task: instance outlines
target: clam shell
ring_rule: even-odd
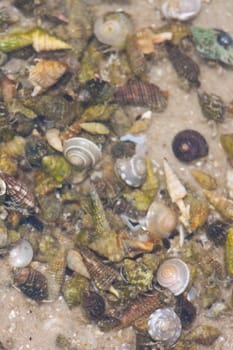
[[[164,17],[168,19],[176,19],[181,21],[185,21],[190,19],[196,16],[200,10],[201,6],[201,0],[168,0],[164,1],[161,7],[161,10]]]
[[[93,167],[100,161],[101,157],[101,152],[97,145],[91,141],[87,139],[78,137],[74,137],[64,141],[63,148],[63,152],[66,159],[72,164],[82,170],[88,169]]]
[[[137,155],[135,155],[131,158],[125,158],[117,159],[115,167],[116,174],[128,185],[133,187],[137,187],[141,186],[144,181],[145,181],[147,172],[145,159],[144,158]]]
[[[159,267],[157,271],[157,280],[160,285],[164,287],[169,289],[175,296],[179,295],[183,293],[187,287],[189,283],[190,277],[190,271],[186,263],[180,259],[178,258],[172,258],[164,261]]]

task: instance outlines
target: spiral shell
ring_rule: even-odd
[[[52,60],[40,60],[38,63],[29,70],[29,80],[32,84],[34,87],[34,89],[32,93],[32,96],[36,96],[41,90],[44,90],[55,84],[62,75],[66,72],[67,66],[63,63],[58,61]]]
[[[115,167],[116,174],[128,185],[134,187],[138,187],[142,185],[142,184],[145,180],[147,171],[146,167],[146,163],[144,158],[137,155],[135,155],[131,158],[125,158],[117,159]]]
[[[185,21],[190,19],[196,16],[200,10],[201,6],[201,1],[199,0],[165,0],[162,5],[161,10],[165,18],[170,19],[176,19],[181,21]]]
[[[58,50],[62,50],[71,49],[71,46],[62,40],[48,33],[48,32],[41,28],[35,28],[31,33],[32,41],[32,45],[36,52],[47,51]]]
[[[133,30],[133,25],[129,15],[123,12],[111,12],[105,14],[101,16],[95,21],[94,28],[94,33],[98,40],[103,43],[112,46],[117,49],[122,49],[124,46],[128,35],[132,34]]]
[[[102,155],[100,150],[96,144],[91,141],[87,139],[78,137],[74,137],[64,141],[63,150],[64,155],[67,160],[72,164],[81,170],[86,170],[90,168],[93,168],[100,160]]]
[[[161,341],[165,343],[165,345],[169,347],[175,343],[178,339],[180,337],[182,328],[180,319],[177,315],[172,309],[168,308],[160,308],[151,314],[148,323],[148,332],[154,341]]]
[[[164,287],[169,289],[175,296],[179,295],[183,293],[187,287],[189,283],[190,277],[190,272],[188,267],[186,263],[180,259],[176,258],[172,258],[164,261],[159,267],[157,271],[157,280],[160,285]]]

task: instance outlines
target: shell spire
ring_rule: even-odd
[[[41,28],[37,28],[32,31],[32,45],[36,52],[46,51],[57,50],[62,50],[71,49],[72,47],[67,43],[53,35],[49,34],[48,32]]]
[[[219,195],[213,192],[206,190],[203,191],[210,204],[213,205],[216,210],[224,217],[231,220],[233,219],[233,201]]]

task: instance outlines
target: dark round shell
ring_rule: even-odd
[[[189,129],[180,132],[175,136],[172,142],[172,149],[176,158],[183,162],[190,162],[208,155],[209,148],[207,142],[203,136],[197,131]]]
[[[181,295],[177,297],[177,301],[176,310],[175,310],[180,319],[182,326],[183,329],[185,329],[189,328],[194,321],[196,317],[197,312],[195,306],[183,295]]]
[[[231,36],[226,32],[222,30],[218,30],[217,28],[218,35],[217,36],[217,41],[220,45],[226,49],[229,48],[227,47],[233,44],[233,40]]]
[[[216,246],[224,246],[226,241],[226,233],[228,226],[229,225],[220,220],[217,220],[209,225],[208,224],[207,231],[207,237],[212,241],[213,241]]]
[[[97,320],[101,318],[104,315],[105,311],[105,302],[102,296],[94,292],[84,292],[82,296],[82,302],[81,300],[82,307],[83,307],[88,318],[92,320]]]

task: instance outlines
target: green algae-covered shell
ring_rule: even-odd
[[[230,134],[222,134],[220,137],[220,142],[224,150],[229,157],[233,157],[233,133],[228,133]]]
[[[42,165],[45,171],[55,180],[59,182],[62,182],[70,176],[71,172],[71,167],[69,163],[65,160],[63,156],[57,155],[47,155],[49,156],[44,156],[42,159]]]
[[[227,232],[227,234],[225,246],[225,261],[227,273],[231,276],[233,276],[233,228],[229,228]]]
[[[82,300],[82,294],[87,291],[89,290],[89,283],[88,279],[78,274],[74,274],[71,278],[67,279],[63,285],[62,290],[63,295],[66,302],[69,307],[71,307],[76,306],[80,304]]]

